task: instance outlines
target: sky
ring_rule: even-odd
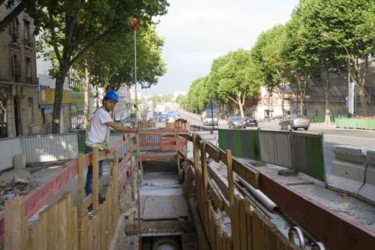
[[[160,23],[155,27],[158,33],[165,41],[162,53],[162,57],[167,65],[167,73],[160,77],[158,84],[148,89],[141,89],[142,95],[159,94],[171,94],[175,91],[188,91],[191,84],[194,80],[209,74],[213,60],[237,49],[251,49],[260,34],[278,24],[285,24],[290,18],[292,11],[298,5],[299,0],[184,0],[169,0],[170,5],[167,14],[159,18]]]
[[[165,42],[161,56],[167,65],[167,72],[159,78],[157,84],[148,89],[138,89],[142,95],[148,95],[159,94],[164,95],[179,91],[188,92],[190,86],[195,79],[208,76],[213,60],[237,49],[251,49],[260,34],[278,24],[284,24],[288,21],[293,10],[300,0],[169,0],[168,14],[155,19],[160,22],[156,27],[158,35],[163,38]],[[50,64],[38,59],[38,74],[46,74]]]

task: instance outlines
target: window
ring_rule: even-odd
[[[19,35],[19,22],[17,18],[16,18],[12,20],[9,25],[9,33],[11,37],[12,42],[13,44],[17,44]]]
[[[31,65],[31,58],[26,57],[25,65],[26,67],[25,71],[26,77],[26,82],[28,83],[32,83]]]
[[[21,73],[20,72],[20,63],[18,58],[17,55],[13,55],[11,59],[11,74],[15,82],[20,82]]]
[[[30,47],[31,45],[30,28],[30,22],[25,20],[24,21],[24,44],[26,47]]]

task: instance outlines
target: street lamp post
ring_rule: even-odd
[[[135,95],[135,122],[137,126],[138,124],[138,107],[137,88],[137,58],[136,39],[136,31],[138,26],[138,22],[137,18],[133,17],[131,23],[133,29],[134,35],[134,77]]]
[[[211,134],[213,133],[214,128],[214,124],[213,109],[213,102],[212,104],[213,101],[211,97],[210,101],[211,115],[211,120],[212,124],[210,125],[212,125]]]
[[[348,98],[347,102],[348,114],[350,118],[354,113],[354,108],[351,108],[350,105],[354,105],[354,97],[351,99],[350,95],[351,91],[350,92],[351,87],[350,74],[350,54],[347,48],[343,43],[336,39],[332,39],[342,46],[345,50],[347,54],[347,69],[348,73],[347,77],[348,91]],[[329,34],[325,33],[322,34],[322,35],[327,38],[332,38]],[[354,94],[352,95],[354,96]]]

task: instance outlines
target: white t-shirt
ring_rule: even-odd
[[[96,144],[109,143],[107,142],[106,141],[106,136],[108,132],[109,134],[109,128],[105,123],[113,121],[108,112],[102,108],[96,110],[93,117],[92,118],[90,123],[90,127],[86,138],[86,145],[89,146],[95,146]]]

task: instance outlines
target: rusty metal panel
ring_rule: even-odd
[[[22,150],[26,157],[26,162],[43,162],[60,160],[67,159],[71,159],[76,158],[79,152],[77,134],[75,133],[71,133],[67,134],[42,135],[34,136],[20,137],[20,139]]]

